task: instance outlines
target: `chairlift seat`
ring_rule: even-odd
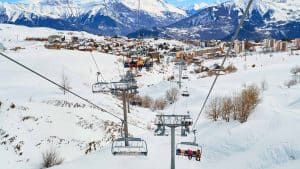
[[[135,156],[142,155],[147,156],[148,152],[147,145],[146,141],[140,138],[136,138],[132,137],[127,138],[128,142],[129,145],[127,147],[125,144],[125,138],[123,137],[121,138],[119,138],[113,141],[111,151],[113,155],[127,155],[131,156],[131,155]]]
[[[95,93],[105,93],[110,92],[110,88],[108,87],[109,83],[105,82],[98,82],[92,85],[92,92]]]
[[[182,77],[182,79],[189,79],[189,77],[188,76],[184,74]]]
[[[191,95],[187,92],[189,91],[183,91],[183,93],[181,95],[184,97],[189,97]]]

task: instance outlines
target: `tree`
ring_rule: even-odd
[[[63,71],[61,78],[61,84],[62,88],[60,88],[63,92],[65,96],[67,90],[70,90],[71,89],[70,84],[70,82],[68,78]]]
[[[229,122],[230,118],[230,114],[232,113],[233,105],[232,98],[228,97],[224,97],[223,99],[222,97],[222,102],[221,107],[222,105],[221,111],[222,119],[223,119],[227,122]]]
[[[217,121],[221,113],[221,109],[222,109],[220,102],[221,104],[221,99],[218,97],[216,97],[212,99],[209,104],[207,110],[206,108],[206,113],[208,117],[209,118],[213,120],[213,121]]]
[[[166,92],[166,98],[171,104],[175,102],[178,98],[178,96],[179,90],[177,88],[173,88],[169,90]]]

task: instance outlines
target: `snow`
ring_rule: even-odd
[[[13,3],[3,2],[0,4],[0,8],[4,9],[9,18],[10,21],[15,22],[21,15],[25,15],[26,18],[31,18],[31,14],[34,14],[38,16],[46,16],[52,18],[66,18],[72,16],[78,16],[82,14],[90,13],[94,14],[99,12],[99,11],[105,14],[108,14],[105,8],[108,5],[118,2],[122,3],[131,9],[138,10],[138,1],[134,0],[121,0],[109,2],[110,1],[103,1],[101,2],[93,0],[81,1],[72,1],[58,0],[54,1],[42,0],[37,1],[30,1],[27,3]],[[175,7],[172,5],[160,0],[141,0],[141,10],[152,15],[153,16],[166,17],[165,14],[167,12],[173,13],[184,16],[188,16],[185,11]]]
[[[0,143],[14,136],[15,140],[5,145],[0,145],[0,167],[7,169],[33,169],[40,168],[42,158],[41,153],[53,146],[65,160],[63,164],[52,168],[59,169],[79,169],[83,168],[96,169],[102,168],[119,169],[157,169],[170,168],[170,137],[155,137],[152,130],[145,129],[147,125],[152,124],[156,113],[144,108],[132,107],[129,116],[130,121],[137,124],[142,129],[129,125],[129,131],[135,136],[141,137],[147,141],[149,152],[148,157],[137,157],[113,156],[110,152],[110,143],[106,139],[118,132],[108,133],[104,125],[105,120],[121,125],[118,120],[88,105],[68,94],[64,95],[57,87],[53,86],[0,56],[0,100],[3,104],[0,109]],[[269,54],[254,53],[250,55],[227,59],[226,64],[232,63],[238,68],[237,72],[220,77],[212,96],[225,96],[237,92],[246,85],[256,84],[259,86],[264,79],[268,84],[267,90],[262,92],[262,101],[251,115],[246,123],[241,124],[236,121],[227,122],[221,121],[213,122],[208,119],[205,114],[201,114],[197,129],[197,141],[203,148],[203,156],[201,162],[191,161],[184,157],[176,157],[176,168],[202,169],[228,168],[259,169],[263,168],[274,169],[298,169],[300,164],[300,135],[298,131],[300,127],[300,84],[288,88],[284,85],[285,81],[291,79],[290,69],[300,63],[300,57],[286,52],[272,54],[271,58]],[[84,52],[65,50],[49,50],[44,48],[42,42],[25,42],[24,37],[38,35],[44,37],[53,34],[59,34],[56,30],[44,28],[31,28],[19,26],[0,24],[0,42],[9,49],[16,46],[21,46],[26,48],[18,51],[5,50],[6,54],[59,82],[63,71],[70,80],[72,89],[100,106],[121,117],[122,116],[121,101],[108,94],[92,94],[91,85],[96,79],[96,69],[89,52]],[[188,88],[191,96],[187,98],[182,97],[175,103],[162,112],[181,114],[190,111],[193,118],[195,118],[214,78],[201,78],[197,75],[188,73],[190,80],[183,80],[183,86]],[[138,78],[139,90],[141,94],[159,98],[163,96],[165,91],[177,85],[166,81],[167,76],[178,73],[174,65],[164,63],[164,68],[156,65],[151,72],[142,71],[142,77]],[[118,79],[121,65],[117,56],[94,52],[95,57],[106,80]],[[98,141],[97,150],[85,156],[84,152],[91,141]],[[85,104],[85,107],[62,107],[63,100],[72,103]],[[83,32],[72,32],[76,35],[103,40],[103,37],[96,36]],[[153,43],[169,42],[174,45],[183,44],[174,40],[159,40],[147,39]],[[192,135],[185,138],[176,135],[176,142],[193,140]],[[21,144],[22,157],[17,155],[14,148],[17,144]],[[210,65],[221,62],[221,60],[209,60],[204,63]],[[16,109],[8,108],[12,102],[16,104]],[[2,130],[9,134],[8,138],[3,138]],[[60,31],[61,34],[68,36],[68,31]],[[193,70],[192,64],[187,70]],[[23,117],[32,117],[25,121]],[[164,73],[158,73],[164,69]]]
[[[140,0],[140,9],[148,12],[154,15],[163,16],[164,14],[164,12],[168,12],[180,14],[184,16],[188,16],[187,15],[185,11],[175,7],[172,5],[167,3],[162,0]],[[121,0],[127,7],[138,10],[138,0]]]
[[[294,21],[297,17],[299,20],[299,15],[300,1],[296,0],[288,0],[284,1],[280,0],[254,0],[252,5],[250,11],[257,9],[262,15],[269,11],[270,9],[273,13],[272,14],[272,19],[275,21]],[[236,4],[238,8],[245,9],[247,5],[248,1],[244,0],[236,0],[232,2],[229,3],[234,3]]]
[[[199,10],[203,8],[205,8],[209,6],[207,3],[203,2],[202,2],[198,4],[194,4],[194,10]]]

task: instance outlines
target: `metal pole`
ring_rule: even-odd
[[[171,127],[171,169],[175,169],[175,127]]]
[[[127,112],[130,113],[130,101],[128,97],[127,102]]]
[[[129,146],[128,139],[128,128],[127,117],[127,113],[126,98],[126,90],[123,90],[123,104],[124,120],[124,130],[125,142],[125,146]]]
[[[179,88],[181,88],[181,84],[182,74],[182,66],[183,62],[181,58],[179,65],[179,83],[178,81],[179,85]]]
[[[97,72],[97,82],[99,82],[99,72]]]

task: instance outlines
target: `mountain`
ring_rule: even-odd
[[[200,3],[195,3],[191,4],[188,6],[183,7],[183,9],[186,9],[186,12],[190,15],[192,15],[196,13],[200,10],[209,7],[207,6],[211,6],[210,5],[204,2],[198,2]]]
[[[254,0],[251,8],[249,12],[249,17],[245,22],[243,27],[239,35],[239,39],[258,39],[267,38],[286,39],[300,37],[300,0]],[[176,38],[217,39],[223,39],[227,40],[231,38],[245,9],[248,1],[244,0],[235,0],[232,2],[227,2],[205,8],[193,15],[168,26],[161,32],[160,36],[164,36]]]
[[[214,5],[208,5],[195,0],[184,3],[184,10],[173,6],[167,3],[163,0],[141,0],[140,7],[140,12],[138,12],[138,0],[115,0],[107,1],[85,0],[83,3],[76,0],[38,0],[28,4],[18,3],[8,3],[2,2],[0,5],[0,23],[5,23],[41,27],[49,27],[62,30],[72,30],[85,31],[96,34],[111,35],[127,35],[131,37],[143,36],[177,38],[212,39],[230,40],[246,7],[248,0],[235,0]],[[245,22],[243,27],[239,35],[239,39],[260,39],[267,38],[286,39],[300,37],[300,0],[254,0],[251,8],[249,12],[249,17]]]
[[[158,26],[160,27],[168,25],[186,17],[187,16],[186,12],[169,4],[162,0],[141,0],[140,11],[138,13],[138,1],[134,0],[115,0],[107,2],[105,1],[88,0],[83,2],[79,2],[74,0],[41,0],[37,1],[31,2],[29,4],[19,3],[10,3],[2,2],[0,5],[0,23],[7,23],[30,26],[41,26],[64,30],[75,30],[86,31],[91,33],[109,35],[125,35],[139,29]],[[139,14],[140,19],[137,18]]]

